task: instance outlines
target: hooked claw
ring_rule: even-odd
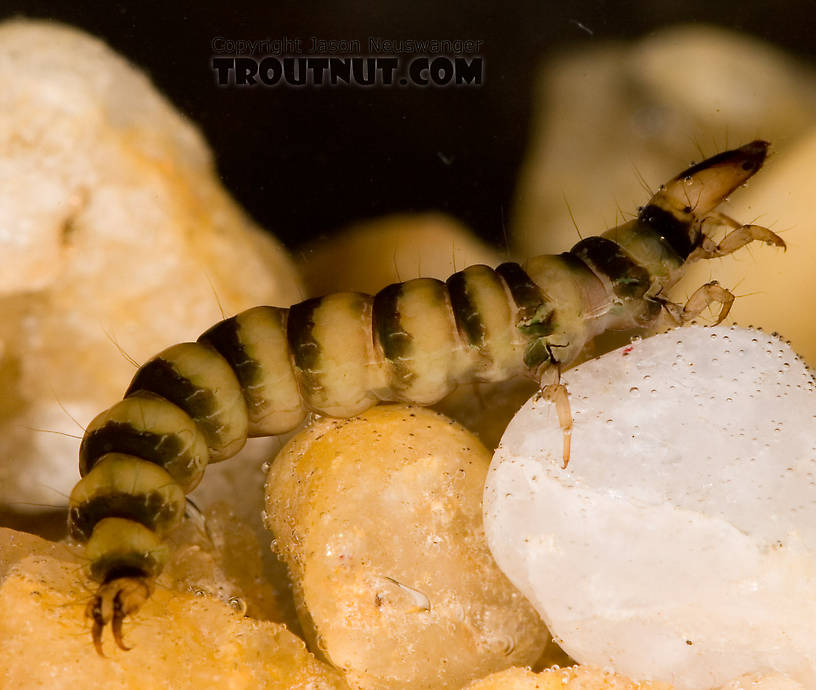
[[[153,590],[152,581],[146,577],[136,576],[129,576],[114,579],[101,585],[96,593],[89,603],[86,609],[86,616],[93,620],[92,633],[93,644],[98,654],[104,657],[102,646],[102,634],[105,626],[110,622],[115,642],[120,649],[127,651],[131,648],[124,644],[122,632],[123,621],[129,615],[136,612],[150,596]]]

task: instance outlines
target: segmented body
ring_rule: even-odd
[[[526,373],[552,392],[566,392],[558,382],[559,369],[573,361],[590,339],[606,329],[625,329],[652,324],[664,308],[679,322],[689,319],[712,302],[722,303],[721,319],[734,297],[714,283],[703,286],[684,308],[666,301],[664,292],[677,281],[688,261],[727,254],[755,239],[784,246],[780,238],[763,227],[741,224],[713,211],[727,195],[757,171],[765,159],[768,144],[758,141],[694,165],[663,186],[633,220],[597,236],[586,238],[562,255],[534,257],[523,266],[507,262],[496,269],[474,265],[442,281],[424,278],[388,286],[375,295],[340,293],[306,301],[288,308],[256,307],[218,323],[196,341],[168,348],[139,368],[122,401],[92,420],[80,448],[80,481],[71,495],[69,522],[71,536],[86,543],[91,575],[102,585],[87,609],[94,621],[93,638],[101,654],[101,630],[110,621],[118,644],[122,647],[121,621],[147,598],[168,554],[162,536],[182,519],[186,494],[198,484],[208,463],[225,460],[239,451],[248,437],[279,434],[297,427],[309,411],[342,418],[356,414],[381,401],[400,400],[426,405],[438,401],[459,384],[477,381],[497,381]],[[705,222],[728,226],[732,231],[717,245],[702,231]],[[566,429],[570,415],[553,395]]]

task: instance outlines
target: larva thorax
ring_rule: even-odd
[[[744,226],[713,211],[725,196],[756,172],[766,157],[767,143],[758,141],[718,155],[684,171],[661,188],[632,221],[577,243],[568,253],[531,258],[524,266],[508,261],[495,269],[473,265],[442,281],[424,277],[388,286],[374,296],[357,293],[338,293],[302,302],[288,309],[258,306],[214,325],[195,342],[173,345],[143,365],[133,378],[124,399],[91,421],[80,447],[80,480],[70,497],[70,535],[87,544],[91,575],[103,584],[87,610],[94,621],[93,638],[101,654],[101,629],[111,620],[118,645],[122,646],[121,620],[145,600],[168,554],[162,536],[184,516],[185,494],[198,484],[208,463],[225,460],[239,451],[249,436],[277,435],[297,427],[309,412],[342,417],[354,415],[381,401],[397,400],[426,405],[437,402],[459,384],[476,381],[499,381],[523,374],[536,378],[556,402],[565,432],[565,462],[568,458],[569,407],[557,373],[575,360],[588,341],[602,331],[650,325],[663,310],[682,323],[713,302],[723,303],[722,319],[733,297],[714,283],[702,287],[684,308],[667,301],[665,294],[690,260],[723,255],[755,239],[784,246],[779,237],[759,226]],[[703,234],[703,223],[712,220],[732,229],[719,245]]]

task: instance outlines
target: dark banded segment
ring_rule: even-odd
[[[636,219],[607,231],[602,236],[615,242],[624,248],[634,260],[647,269],[652,277],[653,281],[670,281],[683,266],[684,259],[679,256],[667,240],[656,232],[653,228]]]
[[[671,246],[673,250],[684,262],[695,248],[695,243],[691,240],[692,226],[688,221],[680,219],[674,214],[654,204],[650,204],[642,208],[638,217],[640,222],[646,224]]]
[[[121,492],[95,496],[80,504],[71,508],[69,515],[70,537],[81,542],[90,538],[94,526],[102,519],[110,517],[126,518],[140,523],[151,529],[156,529],[156,526],[167,523],[174,523],[176,514],[173,503],[167,501],[161,492],[151,491],[141,495],[135,495],[131,493]]]
[[[361,293],[346,292],[333,294],[298,305],[291,311],[287,331],[295,362],[296,371],[300,376],[300,389],[307,406],[316,412],[337,417],[347,417],[358,413],[377,403],[379,399],[375,392],[385,386],[385,376],[380,359],[376,356],[372,328],[372,297]]]
[[[411,350],[412,338],[401,326],[399,308],[399,303],[402,292],[402,283],[396,283],[388,286],[377,293],[374,298],[372,313],[373,328],[384,355],[391,363],[397,365],[400,359],[406,357]]]
[[[105,425],[86,434],[83,438],[80,450],[80,473],[83,477],[95,464],[100,457],[110,452],[119,452],[142,458],[164,467],[164,462],[180,456],[184,445],[178,437],[174,436],[165,441],[165,435],[137,428],[127,423],[108,421]]]
[[[381,399],[398,399],[425,405],[437,402],[454,388],[458,379],[471,371],[471,361],[463,351],[452,312],[450,298],[445,283],[432,278],[421,278],[386,287],[375,296],[372,311],[373,335],[385,361],[385,389],[378,394]]]
[[[214,326],[199,337],[199,341],[217,350],[232,368],[241,386],[249,417],[249,436],[277,435],[293,429],[302,421],[306,413],[299,390],[297,380],[291,364],[286,324],[288,310],[274,307],[261,306],[247,310]]]
[[[529,318],[538,310],[545,298],[541,290],[518,264],[514,262],[506,262],[496,267],[496,273],[505,281],[522,318]]]
[[[651,285],[651,276],[647,269],[638,264],[623,248],[614,241],[598,236],[592,236],[581,241],[572,248],[571,253],[583,261],[600,277],[606,278],[611,285],[614,293],[619,298],[627,299],[643,297]]]
[[[384,356],[392,368],[392,385],[399,390],[403,390],[415,375],[408,361],[413,349],[413,337],[402,327],[399,307],[400,299],[403,289],[403,284],[397,283],[388,286],[379,291],[374,298],[372,310],[372,321],[374,334],[382,350]]]
[[[125,518],[113,517],[105,517],[96,524],[86,547],[86,555],[89,561],[89,569],[92,579],[103,583],[109,581],[121,573],[134,573],[140,576],[153,577],[161,571],[169,557],[169,549],[160,535],[136,521]]]
[[[248,431],[248,415],[241,388],[229,364],[214,349],[198,343],[184,343],[168,348],[142,366],[136,374],[125,395],[130,396],[140,391],[148,391],[165,398],[186,412],[194,421],[205,437],[209,451],[209,462],[216,462],[233,456],[245,443]]]
[[[468,381],[495,381],[505,379],[521,371],[521,360],[526,338],[517,328],[517,311],[504,281],[493,269],[483,265],[474,265],[451,277],[448,282],[453,312],[459,329],[467,343],[472,346],[473,369]]]
[[[185,501],[184,492],[166,471],[153,463],[136,457],[117,453],[112,453],[102,457],[92,470],[74,487],[69,500],[69,529],[73,538],[84,541],[90,537],[96,524],[103,519],[111,517],[125,518],[137,522],[160,534],[165,533],[179,522],[184,512]]]
[[[185,492],[189,492],[198,485],[208,462],[208,450],[205,438],[189,415],[166,399],[147,392],[140,392],[119,402],[99,415],[88,425],[79,449],[79,467],[81,476],[85,476],[103,455],[114,452],[122,453],[153,462],[166,470]]]
[[[484,344],[485,331],[483,322],[475,306],[468,293],[468,288],[466,276],[466,271],[461,271],[450,276],[446,282],[456,323],[460,331],[469,345],[481,348]]]
[[[586,262],[571,251],[548,257],[542,257],[546,260],[551,259],[559,265],[559,273],[564,273],[554,279],[572,283],[572,288],[567,288],[571,293],[576,291],[586,295],[600,292],[605,294],[606,291],[600,278],[589,266]],[[546,283],[548,294],[560,288],[550,280]],[[558,311],[563,311],[559,304]],[[531,262],[541,257],[535,257]],[[583,309],[578,312],[583,315]]]
[[[221,321],[206,331],[196,341],[208,345],[214,349],[226,360],[233,370],[240,384],[249,408],[252,403],[247,390],[262,377],[263,373],[259,362],[249,356],[239,335],[240,328],[236,316]]]
[[[516,327],[527,336],[542,336],[549,335],[553,329],[552,325],[554,313],[552,306],[539,287],[517,263],[507,262],[499,266],[495,271],[506,283],[518,310],[517,322]]]
[[[317,368],[320,352],[320,345],[314,337],[312,332],[314,327],[313,315],[323,298],[312,298],[292,306],[289,310],[286,327],[287,342],[298,374],[301,386],[309,391],[319,387],[319,374]]]

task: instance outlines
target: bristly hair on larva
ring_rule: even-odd
[[[669,301],[667,294],[690,262],[727,255],[756,240],[784,248],[783,240],[765,227],[739,222],[716,210],[726,197],[760,169],[767,155],[769,143],[758,140],[694,164],[660,187],[635,218],[596,236],[583,238],[567,253],[534,257],[522,265],[508,261],[495,268],[473,265],[443,281],[421,278],[388,286],[373,296],[359,293],[338,293],[304,301],[287,309],[267,306],[253,308],[215,324],[195,341],[171,346],[140,367],[121,401],[95,418],[87,427],[79,452],[80,481],[70,496],[69,529],[74,540],[85,542],[90,574],[101,585],[87,607],[95,648],[102,655],[102,631],[110,622],[116,644],[123,649],[122,622],[148,599],[169,553],[163,536],[183,518],[186,494],[199,483],[208,464],[235,456],[250,436],[277,435],[296,428],[310,411],[337,417],[353,416],[382,401],[404,401],[427,406],[440,400],[459,384],[502,380],[525,374],[539,383],[541,396],[555,404],[564,439],[564,468],[569,461],[572,418],[567,390],[560,381],[560,371],[574,361],[590,340],[602,332],[653,325],[663,311],[677,324],[688,322],[710,306],[719,305],[718,323],[727,315],[735,296],[715,282],[702,285],[683,306]],[[728,230],[721,242],[711,240],[711,228]]]

